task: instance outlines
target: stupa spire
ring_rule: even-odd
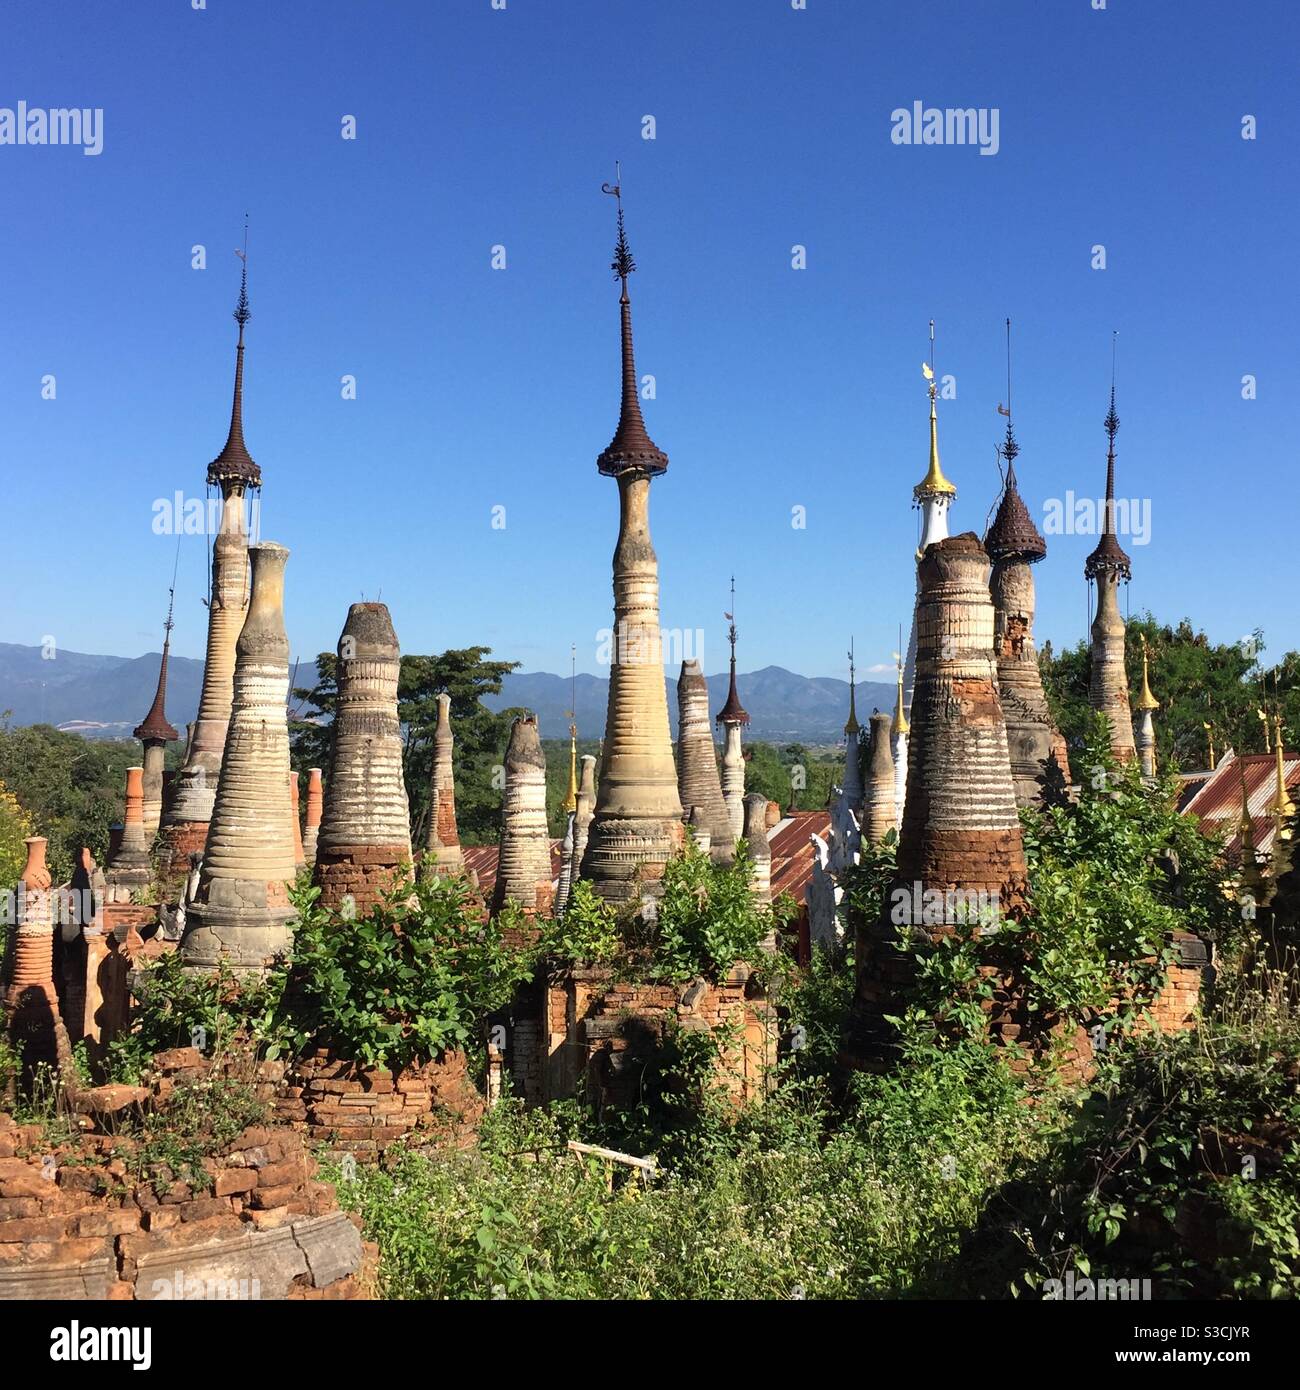
[[[233,316],[238,324],[235,377],[230,428],[225,446],[208,467],[208,483],[222,488],[224,495],[232,484],[242,489],[261,487],[261,470],[247,450],[243,432],[242,407],[245,327],[251,317],[247,292],[247,260],[248,220],[246,215],[244,248],[235,252],[241,258],[241,280],[239,296]]]
[[[621,286],[620,303],[621,335],[621,396],[620,417],[614,437],[598,458],[598,469],[603,474],[616,477],[630,469],[649,476],[661,474],[668,467],[668,458],[650,439],[641,413],[638,380],[635,365],[628,278],[637,268],[627,240],[621,197],[621,170],[617,163],[615,184],[602,184],[602,191],[615,197],[617,202],[617,239],[611,267]]]
[[[941,467],[937,435],[937,383],[934,367],[934,320],[930,320],[930,361],[922,364],[922,371],[927,384],[930,407],[930,437],[928,467],[926,474],[913,490],[915,500],[920,505],[931,497],[942,496],[950,499],[956,496],[957,489],[944,475]]]
[[[750,716],[742,705],[738,694],[736,672],[735,580],[732,575],[730,609],[724,615],[728,623],[728,637],[730,649],[730,674],[728,699],[714,720],[723,726],[725,739],[721,782],[724,801],[727,808],[733,842],[742,834],[744,823],[745,772],[741,729],[750,722]]]
[[[649,494],[651,480],[667,468],[667,459],[646,434],[637,396],[626,277],[635,269],[623,226],[620,183],[603,187],[619,201],[619,235],[612,267],[621,283],[623,397],[619,425],[613,440],[597,459],[600,472],[617,480],[620,500],[619,534],[613,558],[614,633],[602,770],[581,873],[607,901],[626,901],[656,893],[664,865],[684,843],[685,831],[673,757],[664,677],[657,560],[650,535]]]

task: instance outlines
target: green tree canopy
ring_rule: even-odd
[[[490,843],[498,834],[502,788],[493,785],[492,768],[501,764],[516,708],[494,713],[481,703],[483,696],[500,694],[504,675],[518,666],[516,662],[489,660],[491,648],[477,646],[430,655],[405,655],[401,658],[397,705],[404,740],[403,767],[411,810],[413,844],[421,846],[427,832],[438,695],[445,691],[451,697],[458,826],[464,844]],[[333,714],[337,703],[337,657],[331,652],[317,657],[318,684],[310,688],[296,688],[293,693],[298,705],[290,720],[292,763],[299,772],[315,765],[328,772]]]

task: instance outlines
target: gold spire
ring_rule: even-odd
[[[1216,763],[1214,733],[1213,725],[1209,722],[1203,720],[1203,727],[1206,731],[1208,743],[1208,765],[1211,770],[1215,769]]]
[[[1255,898],[1264,884],[1255,846],[1252,818],[1249,809],[1247,786],[1243,760],[1240,756],[1237,760],[1240,782],[1242,813],[1239,825],[1241,841],[1242,884]]]
[[[855,700],[855,666],[854,661],[853,638],[851,644],[849,652],[850,672],[850,707],[848,719],[844,728],[845,735],[852,737],[860,732],[860,726],[856,717]]]
[[[1295,813],[1296,808],[1289,796],[1286,784],[1281,722],[1280,714],[1275,714],[1274,719],[1276,769],[1276,786],[1272,810],[1278,821],[1278,836],[1283,834],[1283,823]]]
[[[578,784],[576,766],[577,757],[576,748],[576,737],[577,733],[576,722],[571,722],[569,726],[570,738],[570,762],[568,792],[561,808],[565,813],[575,813],[577,809]],[[576,643],[571,648],[571,708],[569,713],[571,721],[576,719]]]
[[[896,654],[897,682],[897,695],[896,706],[891,726],[891,734],[898,735],[907,735],[910,731],[910,727],[904,713],[904,702],[903,687],[904,669],[900,654]]]
[[[934,344],[934,323],[932,319],[930,326],[931,362],[922,364],[923,375],[927,381],[930,404],[930,445],[928,471],[923,479],[914,489],[914,498],[918,503],[928,497],[945,495],[954,498],[958,489],[944,476],[940,463],[937,436],[937,419],[936,408],[937,386],[933,368]]]
[[[1137,708],[1144,711],[1148,710],[1153,711],[1160,708],[1159,703],[1154,697],[1149,686],[1148,661],[1148,648],[1145,634],[1139,632],[1139,638],[1142,650],[1142,664],[1143,672],[1141,693],[1136,703]]]

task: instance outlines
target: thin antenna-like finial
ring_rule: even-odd
[[[625,234],[624,212],[621,201],[621,163],[616,160],[616,176],[614,184],[602,183],[602,191],[615,197],[617,204],[617,240],[611,268],[624,285],[625,291],[627,277],[636,270],[636,266]]]
[[[243,327],[251,317],[247,293],[247,259],[249,216],[246,212],[244,235],[244,244],[242,249],[236,249],[235,253],[241,260],[241,285],[239,298],[234,316],[240,327],[240,341],[242,342]]]
[[[1112,452],[1115,438],[1120,422],[1115,410],[1116,370],[1117,341],[1118,331],[1113,329],[1112,338],[1112,374],[1109,411],[1104,423],[1109,439]]]
[[[999,413],[1004,414],[1007,420],[1005,440],[1000,451],[1007,464],[1009,478],[1013,472],[1014,459],[1018,456],[1019,450],[1013,431],[1012,404],[1011,343],[1011,321],[1009,316],[1006,320],[1007,402],[1005,410],[999,404]]]

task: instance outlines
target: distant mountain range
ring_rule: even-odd
[[[94,738],[127,738],[149,709],[156,687],[160,654],[154,653],[132,659],[59,650],[48,660],[41,648],[0,643],[0,712],[9,710],[14,724],[48,723]],[[775,742],[832,743],[841,738],[848,705],[848,682],[830,677],[804,677],[775,665],[737,676],[741,698],[752,719],[746,736]],[[517,706],[536,712],[544,738],[562,738],[567,734],[570,678],[543,672],[516,672],[505,677],[502,693],[484,701],[494,711]],[[183,737],[185,724],[196,716],[204,662],[174,655],[169,662],[167,715]],[[603,737],[608,691],[607,679],[583,674],[576,681],[576,719],[582,738]],[[863,725],[874,707],[893,709],[894,685],[871,682],[858,685],[857,709]],[[708,677],[711,709],[716,713],[726,699],[728,676],[722,673]],[[294,683],[302,688],[315,683],[314,660],[300,662]],[[676,737],[675,674],[666,682],[671,726]]]

